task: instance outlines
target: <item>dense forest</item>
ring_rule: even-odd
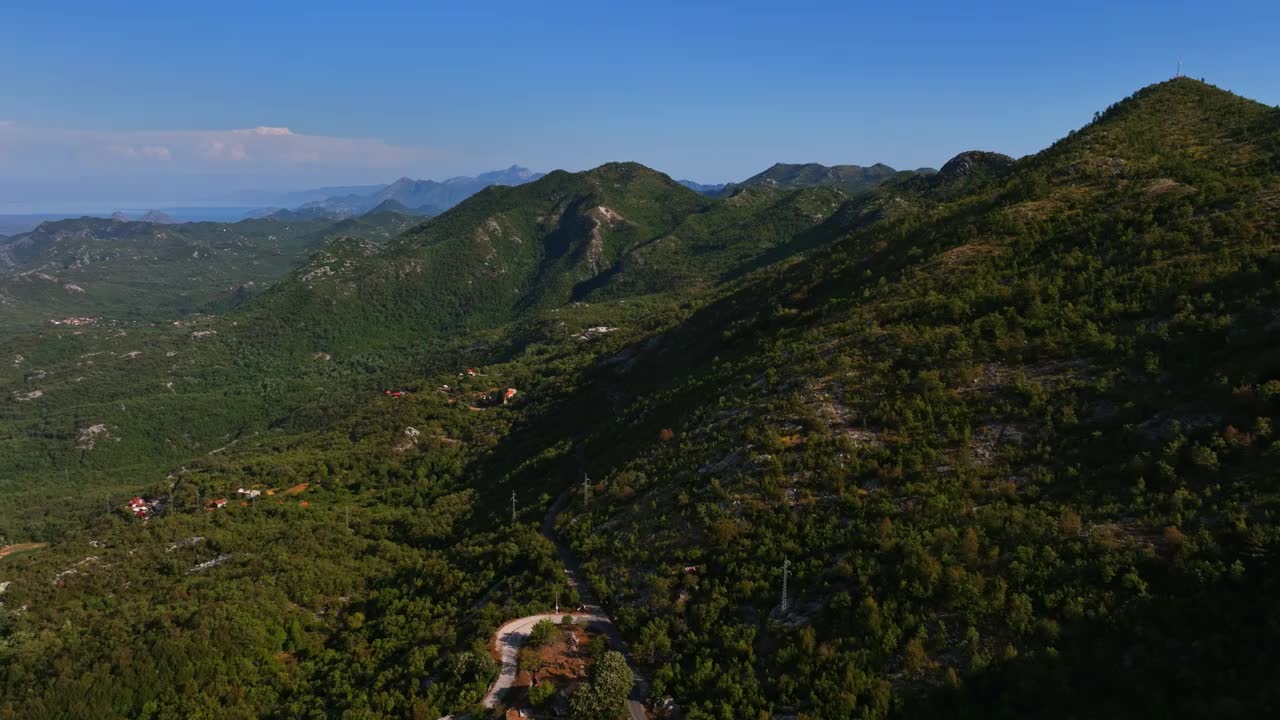
[[[0,718],[429,718],[496,713],[478,703],[499,671],[488,642],[502,622],[578,601],[541,523],[565,492],[555,527],[626,638],[652,714],[686,717],[1267,717],[1280,709],[1270,677],[1279,645],[1280,475],[1280,321],[1280,111],[1182,77],[1138,91],[1044,151],[1022,159],[966,152],[933,173],[895,175],[868,189],[747,187],[710,199],[630,162],[486,191],[390,239],[358,236],[325,243],[273,287],[229,310],[157,324],[126,317],[83,327],[11,332],[0,360],[0,545],[35,543],[0,559]],[[601,653],[568,708],[575,720],[615,717],[630,673],[622,656]],[[153,504],[141,515],[124,504],[135,495]]]

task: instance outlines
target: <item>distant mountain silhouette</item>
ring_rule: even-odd
[[[483,173],[475,177],[461,176],[448,179],[444,181],[420,180],[403,177],[370,193],[351,193],[305,203],[298,209],[303,211],[322,210],[337,215],[363,215],[389,200],[394,200],[406,208],[416,208],[420,214],[438,214],[454,206],[483,189],[494,185],[511,186],[520,185],[540,178],[544,175],[512,164],[508,169]]]

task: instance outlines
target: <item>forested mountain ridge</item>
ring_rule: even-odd
[[[934,173],[933,169],[925,168],[913,171],[899,171],[881,162],[871,166],[845,165],[826,166],[815,163],[796,164],[776,163],[768,169],[738,183],[728,183],[719,191],[722,196],[730,195],[743,187],[763,187],[785,189],[819,186],[834,187],[853,193],[869,190],[891,180]]]
[[[421,336],[496,326],[532,312],[575,302],[665,292],[683,292],[714,285],[728,275],[822,245],[823,239],[803,235],[825,223],[850,197],[837,189],[813,188],[790,192],[752,189],[725,201],[712,201],[647,168],[633,163],[614,163],[581,173],[558,171],[519,187],[491,186],[455,208],[378,247],[344,243],[327,248],[248,309],[248,316],[267,326],[280,322],[303,325],[327,337],[355,336],[357,342],[400,334],[407,323]]]
[[[0,243],[0,316],[6,324],[46,322],[71,316],[91,316],[96,318],[167,320],[197,312],[222,310],[244,301],[304,262],[309,253],[333,238],[348,235],[382,241],[411,227],[421,219],[402,214],[382,212],[335,222],[327,218],[287,221],[263,219],[226,223],[161,223],[94,218],[52,221]]]
[[[144,523],[103,506],[61,537],[51,548],[0,559],[0,717],[429,717],[471,711],[495,672],[483,643],[502,620],[548,609],[564,576],[536,528],[553,496],[591,480],[558,524],[643,665],[653,701],[693,718],[799,715],[821,718],[1271,716],[1278,707],[1273,683],[1280,501],[1273,428],[1280,398],[1274,312],[1280,279],[1280,111],[1181,78],[1144,89],[1045,151],[1017,161],[989,153],[962,153],[935,176],[894,178],[869,191],[743,189],[728,199],[706,199],[643,167],[624,163],[486,192],[384,244],[344,238],[238,312],[182,328],[101,330],[47,342],[25,337],[0,367],[3,459],[30,470],[23,483],[52,483],[66,469],[165,500],[168,510]],[[248,486],[277,493],[209,512],[203,503]],[[53,443],[80,444],[68,469]],[[172,465],[136,460],[149,447]],[[42,528],[29,513],[6,527]]]
[[[420,208],[411,208],[396,200],[392,199],[387,199],[364,214],[365,217],[390,212],[406,215],[423,216],[430,216],[436,214],[433,212],[428,212]]]
[[[94,218],[83,218],[46,222],[31,232],[10,238],[3,251],[13,266],[26,270],[62,270],[113,260],[140,261],[156,258],[168,259],[177,254],[185,256],[203,249],[211,251],[220,245],[230,246],[243,245],[260,239],[267,244],[276,242],[270,231],[284,231],[286,227],[269,223],[247,221],[242,224],[190,223],[175,226],[171,223]]]
[[[466,327],[492,326],[509,320],[519,308],[541,305],[544,295],[563,303],[571,299],[574,286],[604,271],[625,245],[656,237],[706,200],[645,168],[618,165],[578,174],[559,171],[520,187],[489,186],[458,206],[377,249],[342,245],[326,249],[293,274],[291,281],[264,295],[248,312],[268,324],[277,318],[309,318],[311,326],[366,338],[379,332],[396,333],[405,321],[412,321],[416,332],[431,334]]]
[[[600,391],[625,383],[635,389],[587,448],[588,473],[598,480],[591,511],[564,519],[597,589],[611,599],[640,656],[655,663],[653,690],[691,698],[704,716],[795,709],[830,718],[898,714],[1100,716],[1267,715],[1279,699],[1261,679],[1275,652],[1239,657],[1230,648],[1255,642],[1273,648],[1277,591],[1271,570],[1280,552],[1274,403],[1277,264],[1280,112],[1182,78],[1145,89],[1050,149],[990,175],[981,188],[913,217],[855,233],[809,260],[762,276],[696,314],[630,361],[626,372],[601,368]],[[790,560],[790,610],[779,608],[783,558]]]

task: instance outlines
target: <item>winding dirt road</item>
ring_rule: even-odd
[[[553,543],[564,570],[567,582],[578,593],[583,611],[568,613],[545,613],[514,619],[501,626],[492,639],[493,647],[501,656],[501,673],[484,698],[484,707],[495,707],[504,693],[513,686],[517,674],[518,652],[527,639],[532,627],[541,620],[548,619],[558,623],[567,614],[572,616],[576,622],[605,637],[612,648],[622,652],[636,679],[627,703],[628,720],[648,720],[643,701],[647,693],[647,684],[639,673],[620,631],[598,602],[582,577],[579,565],[566,546],[554,534],[554,522],[572,495],[572,490],[566,490],[552,505],[542,523],[541,533]]]
[[[497,630],[493,639],[494,647],[499,651],[501,659],[501,673],[484,698],[483,703],[486,707],[494,707],[499,701],[499,696],[512,686],[518,673],[518,651],[526,643],[534,625],[543,620],[550,620],[558,625],[565,615],[571,615],[575,622],[589,629],[599,630],[601,625],[610,623],[609,618],[589,613],[566,613],[562,614],[546,613],[519,618],[508,622]]]

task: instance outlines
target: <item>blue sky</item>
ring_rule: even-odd
[[[181,2],[8,2],[0,6],[0,196],[27,207],[96,202],[175,202],[219,197],[244,188],[278,189],[468,174],[516,163],[538,169],[584,169],[611,160],[636,160],[671,174],[706,182],[741,179],[777,161],[938,166],[959,151],[976,148],[1021,155],[1037,151],[1127,93],[1172,75],[1181,56],[1188,74],[1270,104],[1280,103],[1280,2],[875,2],[527,2],[441,3],[218,2],[194,9]]]

